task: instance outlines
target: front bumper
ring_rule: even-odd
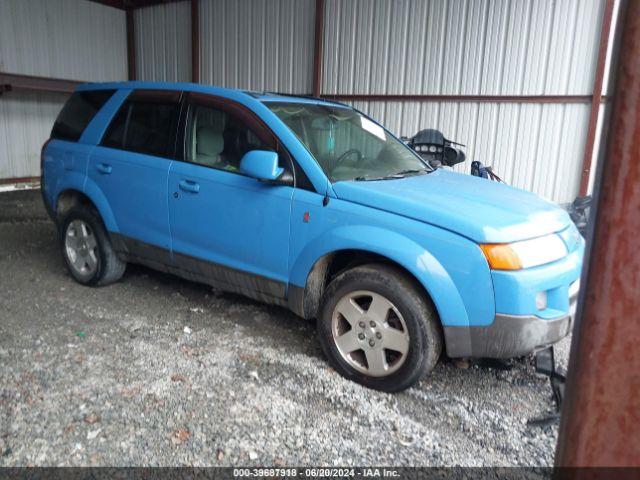
[[[510,358],[523,356],[551,345],[566,337],[571,331],[578,295],[579,281],[572,285],[570,292],[570,306],[568,314],[552,319],[544,319],[531,315],[513,315],[497,314],[492,324],[486,326],[468,327],[455,327],[449,326],[444,328],[447,355],[452,358],[463,357],[488,358]]]
[[[570,315],[551,320],[543,320],[534,316],[514,316],[497,314],[492,325],[484,327],[445,327],[446,349],[449,357],[504,358],[510,358],[523,356],[557,342],[569,334],[572,321]]]

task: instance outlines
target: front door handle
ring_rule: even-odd
[[[111,174],[112,172],[112,166],[108,164],[104,163],[99,163],[96,167],[98,171],[104,174]]]
[[[179,183],[179,187],[181,190],[193,193],[198,193],[199,191],[200,185],[197,183],[193,181],[189,180],[181,180]]]

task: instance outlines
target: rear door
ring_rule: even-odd
[[[161,264],[169,262],[171,245],[168,217],[168,196],[167,183],[169,168],[175,154],[176,132],[179,115],[181,92],[136,90],[127,98],[107,129],[101,143],[91,154],[88,176],[99,188],[106,197],[111,208],[120,234],[114,236],[123,242],[130,254],[148,260],[158,260]]]
[[[189,97],[184,144],[184,159],[172,164],[169,177],[169,210],[174,258],[178,267],[195,278],[218,284],[222,288],[239,292],[268,301],[284,297],[286,289],[291,207],[294,186],[271,185],[241,174],[239,167],[242,156],[250,150],[277,150],[280,157],[280,166],[291,171],[291,163],[285,152],[279,151],[275,137],[250,110],[234,102],[207,95],[191,93]]]

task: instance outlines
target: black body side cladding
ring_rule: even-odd
[[[129,262],[141,264],[157,270],[174,274],[188,280],[204,283],[221,290],[240,294],[265,303],[288,306],[286,299],[286,284],[272,279],[228,267],[197,258],[177,253],[172,256],[170,251],[118,234],[110,233],[114,248],[123,259]]]
[[[311,319],[316,317],[319,311],[328,273],[328,268],[334,255],[330,254],[323,257],[316,262],[312,268],[309,274],[304,288],[293,285],[289,285],[289,292],[288,305],[291,310],[298,315],[306,319]]]
[[[288,292],[287,305],[289,309],[297,315],[304,318],[310,318],[305,315],[305,311],[304,309],[305,305],[304,301],[305,297],[305,289],[301,287],[294,285],[290,284]]]

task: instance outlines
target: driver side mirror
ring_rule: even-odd
[[[263,150],[254,150],[246,153],[242,158],[240,164],[240,172],[259,181],[278,184],[291,184],[286,177],[292,179],[291,175],[286,173],[284,168],[278,166],[278,155],[276,152]]]

